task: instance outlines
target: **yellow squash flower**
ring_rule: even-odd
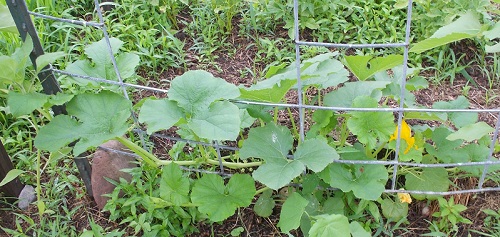
[[[419,149],[418,148],[415,144],[415,139],[411,134],[411,129],[409,125],[404,121],[406,120],[402,120],[402,126],[401,124],[402,129],[401,134],[401,139],[405,141],[407,143],[407,147],[405,151],[404,150],[404,154],[407,154],[413,146],[415,149]],[[388,141],[392,141],[397,139],[398,132],[398,128],[396,125],[396,129],[394,133],[390,136],[390,140]]]
[[[398,197],[400,202],[402,203],[406,203],[411,204],[412,200],[410,195],[407,193],[398,193],[397,195]]]

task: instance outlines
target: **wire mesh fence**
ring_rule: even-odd
[[[335,160],[336,163],[373,165],[383,165],[392,169],[392,179],[384,192],[389,193],[401,193],[446,195],[490,191],[500,191],[500,187],[484,187],[489,168],[493,165],[500,165],[500,161],[494,157],[494,148],[497,141],[500,128],[500,122],[498,118],[500,114],[500,109],[445,109],[423,108],[406,108],[403,101],[407,95],[405,88],[407,79],[408,62],[411,31],[412,11],[413,1],[408,0],[407,13],[404,42],[381,44],[351,44],[315,42],[305,41],[300,38],[299,19],[299,10],[300,0],[293,0],[295,59],[297,86],[297,103],[272,103],[243,100],[232,100],[233,103],[248,105],[257,105],[269,107],[292,108],[298,110],[298,131],[300,140],[304,140],[306,132],[306,110],[328,110],[338,112],[346,112],[350,111],[361,112],[369,112],[392,113],[396,114],[397,120],[397,135],[394,159],[385,161],[379,160]],[[304,58],[300,49],[304,46],[315,46],[319,47],[359,49],[366,48],[372,49],[377,48],[404,48],[402,75],[399,83],[400,87],[399,101],[395,106],[387,108],[364,108],[323,106],[305,103],[301,76],[301,62]],[[498,114],[495,128],[491,138],[488,157],[485,161],[457,163],[441,163],[431,164],[401,161],[399,153],[402,141],[401,135],[404,112],[449,113],[453,112],[476,113],[493,113]],[[483,168],[476,188],[442,192],[434,192],[422,190],[400,190],[397,186],[399,171],[405,167],[418,167],[425,168],[444,167],[448,168],[475,166]],[[30,15],[50,21],[54,21],[94,28],[102,31],[107,48],[107,53],[111,59],[117,81],[77,74],[51,67],[47,68],[48,72],[96,82],[119,86],[124,97],[130,100],[129,89],[139,91],[145,90],[168,95],[168,90],[162,89],[125,82],[122,77],[110,42],[110,37],[99,1],[94,0],[96,14],[98,22],[92,22],[69,19],[64,19],[29,11]],[[208,146],[215,148],[219,164],[219,175],[231,175],[225,171],[221,155],[221,151],[233,152],[238,150],[237,147],[220,144],[217,140],[209,143],[183,139],[178,137],[164,135],[155,132],[152,136],[158,139]],[[132,116],[136,126],[133,131],[138,135],[144,148],[146,149],[146,133],[132,111]],[[37,37],[36,32],[24,26],[20,28],[26,31],[33,37]],[[183,168],[188,170],[206,172],[214,172],[197,169]],[[13,3],[25,5],[24,1],[14,0]],[[20,14],[18,11],[12,14]],[[127,155],[135,155],[130,153]]]

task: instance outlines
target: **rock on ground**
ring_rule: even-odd
[[[137,166],[133,163],[136,159],[132,156],[115,152],[112,150],[125,151],[127,150],[119,141],[111,140],[101,145],[101,147],[108,148],[107,150],[99,148],[94,154],[92,165],[92,169],[91,182],[94,199],[98,207],[102,210],[109,198],[101,195],[113,193],[115,186],[106,180],[104,177],[117,181],[121,178],[123,178],[130,182],[131,175],[120,170]]]
[[[36,200],[36,193],[34,187],[30,185],[25,185],[20,194],[18,198],[19,199],[18,206],[20,209],[25,210],[29,207],[29,203],[30,204]]]

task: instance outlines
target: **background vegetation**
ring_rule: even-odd
[[[105,13],[105,21],[114,43],[128,63],[122,67],[137,68],[125,75],[126,81],[167,89],[173,78],[191,69],[203,69],[234,84],[249,86],[271,76],[269,72],[290,64],[294,61],[292,2],[283,0],[220,1],[216,0],[163,0],[151,1],[125,0],[112,4],[113,9]],[[4,202],[4,212],[13,213],[12,220],[1,219],[3,223],[15,223],[15,225],[2,225],[2,231],[13,236],[22,236],[34,233],[38,236],[116,236],[140,234],[165,235],[162,231],[169,229],[171,235],[181,236],[205,229],[203,222],[217,235],[213,228],[217,225],[193,207],[147,210],[158,204],[140,202],[142,192],[155,189],[161,181],[162,171],[153,167],[144,166],[130,171],[133,177],[132,183],[119,182],[108,208],[109,214],[99,214],[86,194],[69,151],[58,155],[41,152],[34,147],[34,138],[42,126],[52,119],[47,105],[28,115],[17,116],[7,104],[8,91],[40,91],[40,84],[32,83],[36,78],[36,70],[27,62],[21,66],[21,83],[0,83],[0,124],[2,128],[1,138],[17,169],[25,171],[20,177],[24,184],[39,184],[42,204],[25,211],[18,210]],[[344,43],[392,43],[404,41],[406,14],[405,0],[364,1],[358,0],[326,3],[321,0],[305,0],[299,7],[301,38],[313,41]],[[436,91],[443,86],[459,85],[458,93],[470,100],[480,99],[477,105],[486,108],[498,107],[498,89],[500,66],[497,53],[487,53],[485,49],[499,41],[479,34],[462,41],[433,48],[423,53],[411,53],[409,63],[416,76],[426,79]],[[484,31],[493,28],[498,21],[500,11],[497,2],[486,0],[471,1],[465,0],[435,1],[415,0],[411,29],[411,42],[416,43],[427,39],[442,27],[448,25],[468,11],[477,16]],[[53,63],[58,68],[73,69],[79,64],[97,68],[101,66],[85,48],[103,38],[102,32],[98,29],[34,18],[45,52],[66,52]],[[355,195],[341,196],[348,205],[344,214],[363,229],[371,229],[374,235],[397,235],[412,232],[412,224],[406,219],[394,214],[396,221],[377,219],[373,205],[366,202],[366,206],[356,208]],[[433,218],[429,218],[421,233],[438,236],[463,234],[462,224],[471,222],[460,214],[467,208],[454,202],[453,198],[439,198],[434,202]],[[92,1],[54,1],[30,0],[27,5],[32,11],[69,19],[96,21],[97,17]],[[9,57],[22,54],[20,38],[16,34],[0,31],[0,57]],[[473,229],[478,233],[494,236],[499,234],[500,215],[498,211],[485,209],[484,225]],[[90,84],[60,75],[59,80],[64,91],[78,93],[101,88],[98,84]],[[373,49],[345,50],[337,50],[340,56],[359,55],[382,56],[401,53],[401,49]],[[170,157],[180,156],[184,159],[200,157],[204,150],[199,148],[190,153],[183,153],[175,146],[168,152]],[[311,58],[331,51],[320,47],[303,47],[302,52],[303,58]],[[263,191],[257,202],[271,202],[269,197],[279,200],[287,198],[287,193]],[[236,236],[248,230],[241,220],[224,234]],[[237,218],[246,218],[245,209],[237,210]],[[423,200],[424,209],[432,206],[430,200]],[[493,183],[500,183],[499,177],[490,177]],[[126,194],[126,198],[117,198],[120,190]],[[275,112],[273,120],[284,119]],[[151,193],[152,197],[159,197],[160,193]],[[137,95],[138,99],[150,95]],[[471,91],[481,94],[478,98]],[[330,221],[325,218],[314,221]],[[306,97],[312,101],[320,99]],[[423,101],[431,104],[436,101]]]

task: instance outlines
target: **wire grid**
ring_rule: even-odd
[[[405,96],[405,89],[408,66],[408,57],[410,41],[410,30],[413,0],[408,0],[407,14],[405,32],[405,41],[400,43],[374,44],[352,44],[311,42],[299,40],[299,0],[293,0],[294,30],[298,100],[297,104],[279,103],[272,103],[238,100],[232,100],[231,102],[250,105],[261,105],[272,107],[294,108],[299,110],[299,139],[304,140],[305,133],[304,129],[305,121],[304,115],[305,109],[340,111],[381,112],[390,112],[397,113],[397,125],[398,129],[396,142],[395,157],[392,161],[342,160],[334,160],[337,163],[393,166],[393,173],[390,188],[385,190],[386,193],[408,193],[415,194],[448,195],[493,191],[500,191],[500,187],[483,187],[489,166],[500,164],[500,161],[493,156],[495,142],[498,138],[500,127],[500,108],[494,109],[440,109],[418,108],[404,108],[403,103]],[[300,46],[314,46],[332,48],[391,48],[400,47],[404,48],[404,58],[401,82],[400,99],[397,107],[391,108],[364,108],[330,107],[303,104],[301,75],[300,71],[301,55]],[[486,112],[499,114],[491,142],[487,161],[478,162],[427,164],[404,162],[399,161],[399,152],[401,144],[401,130],[404,112]],[[451,167],[474,166],[483,166],[483,171],[478,183],[477,188],[443,192],[435,192],[419,190],[396,190],[397,174],[400,166],[417,167]],[[98,78],[75,74],[49,67],[54,73],[99,82],[115,85],[119,85],[125,98],[130,99],[127,92],[127,88],[133,88],[139,90],[146,90],[167,94],[167,90],[133,84],[124,82],[119,72],[115,58],[112,51],[108,32],[98,0],[94,0],[95,8],[99,22],[91,22],[59,18],[29,11],[30,15],[41,18],[89,27],[94,27],[102,31],[118,81],[113,81],[102,78]],[[181,167],[186,170],[208,173],[216,173],[226,176],[231,176],[224,171],[221,155],[221,150],[238,151],[235,147],[220,145],[216,140],[210,143],[195,141],[155,133],[150,136],[166,140],[211,146],[216,149],[219,162],[219,172]],[[131,112],[136,128],[132,130],[139,135],[142,145],[146,150],[145,139],[145,132],[138,122],[135,114]],[[106,150],[137,157],[136,154],[100,147]]]

